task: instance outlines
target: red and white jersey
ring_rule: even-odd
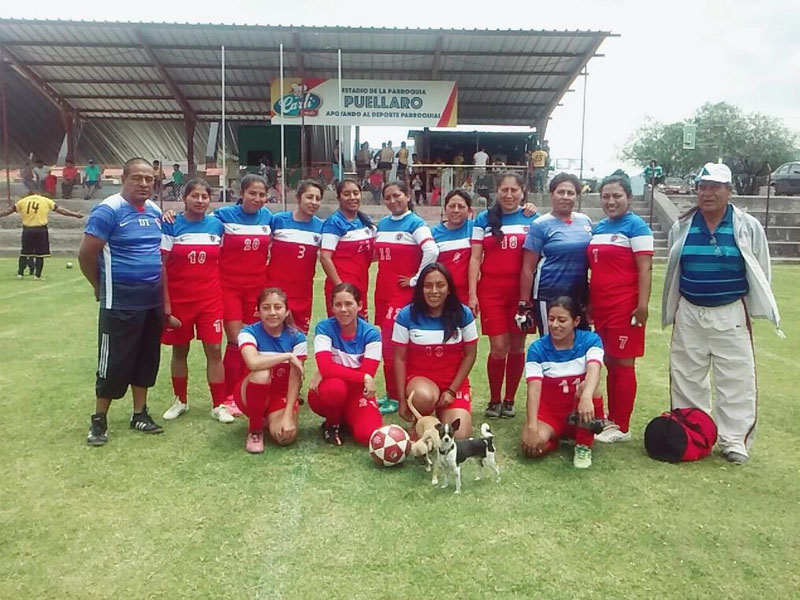
[[[219,263],[220,249],[223,239],[223,225],[219,220],[205,215],[201,221],[188,221],[184,215],[178,215],[174,223],[162,223],[162,233],[161,250],[167,273],[167,279],[170,301],[174,303],[193,302],[212,298],[220,294],[220,276]]]
[[[540,214],[535,213],[529,217],[525,216],[521,208],[513,213],[501,215],[501,230],[503,235],[498,240],[492,233],[489,224],[489,216],[488,211],[481,212],[475,220],[472,232],[472,243],[483,245],[483,259],[481,267],[481,278],[485,286],[485,280],[497,279],[501,280],[518,279],[522,268],[523,245],[531,224]]]
[[[467,345],[477,343],[478,339],[477,327],[471,311],[463,304],[461,324],[448,340],[444,340],[444,325],[441,318],[424,315],[412,315],[411,305],[402,308],[395,319],[392,335],[392,343],[408,347],[406,360],[407,370],[407,377],[422,376],[429,378],[441,388],[446,388],[450,386],[459,368]]]
[[[369,270],[372,259],[375,236],[374,228],[365,224],[357,217],[350,221],[338,209],[323,223],[321,247],[323,251],[330,251],[332,260],[341,280],[353,284],[362,291],[366,291],[369,286]]]
[[[409,302],[413,291],[413,287],[400,288],[398,277],[404,276],[412,278],[411,286],[416,285],[415,277],[423,266],[435,261],[438,256],[438,251],[429,227],[418,215],[410,211],[399,217],[389,216],[382,218],[377,227],[375,251],[378,261],[378,270],[376,282],[375,297],[376,304],[387,303],[397,306],[403,306]]]
[[[321,242],[323,221],[314,215],[309,221],[296,221],[291,211],[274,214],[271,223],[272,239],[267,278],[269,285],[279,287],[284,290],[289,298],[308,296],[313,295],[313,284],[318,252]]]
[[[445,266],[450,272],[453,279],[458,297],[461,302],[467,302],[469,297],[468,278],[468,273],[471,254],[471,241],[474,221],[468,219],[457,229],[449,229],[443,222],[437,225],[431,230],[439,251],[438,262]]]
[[[637,215],[629,211],[617,219],[605,218],[595,226],[593,236],[587,249],[588,262],[591,270],[590,297],[594,314],[610,327],[629,327],[630,315],[638,303],[638,271],[635,255],[654,255],[654,245],[652,232],[645,222]]]
[[[570,404],[574,403],[576,390],[585,378],[588,365],[593,362],[602,365],[604,353],[600,337],[594,332],[576,329],[573,347],[563,350],[557,350],[553,345],[549,334],[532,342],[527,352],[525,367],[526,381],[542,380],[542,389],[540,403]]]
[[[240,205],[223,206],[215,211],[212,215],[221,221],[224,227],[225,239],[220,256],[220,274],[223,287],[252,289],[265,287],[267,283],[267,264],[271,233],[272,213],[263,206],[255,213],[246,213]]]

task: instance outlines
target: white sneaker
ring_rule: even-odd
[[[163,415],[164,420],[172,420],[176,419],[183,414],[189,410],[188,404],[182,402],[176,397],[173,404]]]
[[[212,418],[216,419],[221,423],[233,423],[235,420],[234,416],[230,414],[226,405],[222,404],[222,405],[212,408],[211,413]]]
[[[626,432],[621,431],[618,425],[612,423],[611,425],[606,428],[600,433],[595,436],[595,441],[603,443],[611,443],[626,442],[631,440],[631,435],[630,431]]]

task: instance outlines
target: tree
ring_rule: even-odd
[[[696,111],[694,117],[683,121],[665,124],[648,118],[631,137],[622,152],[623,159],[644,165],[653,158],[663,167],[666,174],[681,176],[695,171],[707,162],[715,162],[721,157],[734,171],[754,175],[768,162],[773,168],[796,157],[799,153],[797,135],[790,131],[780,119],[758,113],[745,114],[738,107],[722,102],[717,104],[706,103]],[[696,126],[696,150],[683,150],[683,126],[691,124]]]

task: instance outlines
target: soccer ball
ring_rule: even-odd
[[[411,447],[411,442],[407,433],[402,427],[393,424],[382,427],[374,431],[370,437],[368,445],[370,456],[375,463],[380,466],[391,467],[402,463],[409,454]]]
[[[69,269],[73,268],[73,263],[70,261],[69,260],[66,264],[66,268]]]

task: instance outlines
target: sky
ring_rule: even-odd
[[[528,0],[501,0],[491,3],[472,0],[424,2],[413,0],[384,4],[346,0],[298,0],[281,3],[264,3],[258,0],[227,0],[223,3],[204,0],[171,0],[160,12],[145,4],[41,0],[33,5],[14,3],[4,9],[4,17],[128,21],[162,21],[275,25],[358,26],[432,28],[532,29],[581,29],[608,30],[620,36],[607,39],[598,51],[605,56],[592,59],[588,66],[585,142],[586,164],[605,174],[623,164],[618,155],[633,132],[648,117],[667,123],[687,118],[705,102],[727,101],[749,112],[760,112],[782,118],[791,129],[800,133],[800,3],[796,0],[676,0],[646,3],[632,0],[599,0],[535,3]],[[580,151],[583,78],[578,79],[553,114],[547,131],[552,157],[579,157]],[[388,138],[398,143],[406,128],[362,128],[362,138],[375,145]]]

